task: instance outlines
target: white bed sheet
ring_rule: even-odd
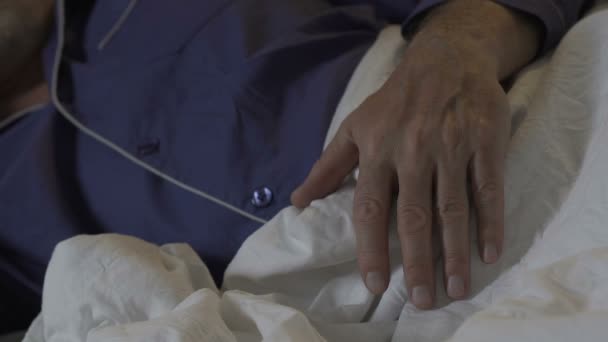
[[[391,341],[514,341],[604,341],[608,328],[608,176],[608,60],[603,57],[608,55],[608,11],[600,11],[582,21],[569,33],[553,56],[526,69],[509,93],[513,111],[514,130],[509,149],[506,177],[506,249],[499,265],[489,266],[481,263],[473,246],[472,285],[473,295],[470,300],[450,303],[445,296],[439,297],[439,309],[421,312],[407,302],[396,237],[391,244],[393,271],[389,291],[378,299],[369,294],[361,281],[356,268],[354,235],[351,221],[352,181],[336,194],[315,202],[307,210],[286,209],[247,240],[226,272],[224,292],[215,288],[205,266],[188,245],[176,244],[158,247],[137,239],[113,235],[74,238],[59,245],[50,264],[45,282],[42,313],[30,328],[25,341]],[[404,49],[397,27],[387,29],[356,70],[337,112],[330,135],[345,116],[386,79]]]

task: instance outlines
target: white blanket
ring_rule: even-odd
[[[608,328],[608,61],[608,11],[598,12],[579,23],[567,36],[552,57],[525,70],[509,94],[512,106],[514,127],[509,150],[506,177],[506,229],[505,252],[498,265],[484,266],[472,245],[472,299],[453,303],[440,296],[438,310],[420,312],[408,303],[394,230],[391,245],[393,272],[389,290],[379,299],[370,295],[359,277],[355,257],[355,244],[351,216],[354,182],[347,183],[342,190],[302,211],[288,207],[246,241],[225,274],[225,290],[216,289],[205,266],[191,248],[181,243],[159,247],[134,238],[114,235],[76,237],[57,246],[46,275],[42,311],[28,332],[25,342],[116,341],[278,341],[444,341],[573,341],[605,341]],[[404,48],[397,27],[386,29],[355,72],[330,129],[330,137],[341,120],[387,78]]]

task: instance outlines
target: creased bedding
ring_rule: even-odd
[[[608,11],[597,11],[575,26],[552,56],[524,70],[509,93],[514,123],[506,174],[506,249],[498,265],[483,265],[472,244],[472,296],[468,301],[452,302],[440,296],[437,310],[420,312],[407,302],[396,237],[391,242],[392,277],[389,289],[380,299],[369,295],[357,272],[351,214],[354,180],[349,180],[340,191],[302,211],[288,207],[246,241],[226,272],[224,290],[216,288],[204,264],[187,244],[172,244],[159,247],[134,238],[119,235],[81,236],[61,243],[56,249],[46,275],[41,314],[29,329],[25,342],[84,341],[440,341],[605,341],[608,330],[608,148],[608,43]],[[332,135],[342,119],[387,78],[404,48],[397,27],[386,29],[358,67],[341,102],[328,136]]]

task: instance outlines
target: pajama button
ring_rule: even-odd
[[[273,199],[273,192],[267,187],[262,187],[253,191],[251,202],[256,208],[264,208],[268,207],[271,203]]]

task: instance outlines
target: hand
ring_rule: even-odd
[[[402,61],[387,82],[344,121],[335,137],[311,171],[307,179],[292,195],[293,205],[306,208],[312,200],[324,197],[337,189],[349,173],[358,165],[360,169],[354,200],[354,223],[356,230],[359,268],[368,289],[375,294],[384,293],[389,281],[388,225],[393,193],[398,192],[396,211],[404,269],[409,296],[418,309],[433,308],[435,286],[432,242],[433,228],[438,227],[442,244],[446,292],[453,299],[463,299],[469,292],[469,189],[476,211],[478,226],[479,254],[486,263],[496,262],[503,248],[503,178],[505,153],[510,127],[509,107],[506,96],[499,82],[496,62],[473,42],[454,42],[442,34],[416,37],[408,48]]]

